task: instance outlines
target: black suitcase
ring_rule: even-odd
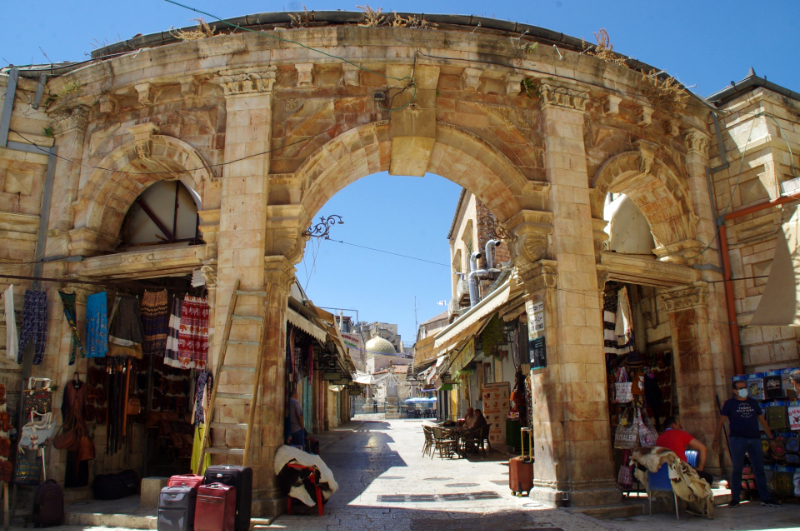
[[[197,492],[196,488],[185,486],[163,487],[159,496],[157,526],[157,531],[193,531]]]
[[[239,466],[227,465],[215,465],[207,467],[202,484],[220,483],[236,488],[236,512],[235,531],[249,531],[251,516],[252,494],[252,487],[253,479],[252,468]]]

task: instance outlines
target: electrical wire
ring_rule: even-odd
[[[416,96],[416,84],[412,77],[403,77],[399,78],[387,75],[361,66],[343,57],[328,53],[300,42],[275,36],[259,30],[259,31],[244,27],[230,22],[210,13],[182,4],[173,0],[163,0],[166,2],[194,12],[208,16],[232,28],[238,29],[242,31],[252,33],[281,42],[290,43],[351,65],[366,72],[377,75],[386,79],[398,81],[410,81],[406,87],[410,86],[414,86],[414,92],[409,102],[402,106],[396,109],[384,108],[378,103],[378,107],[385,111],[394,112],[401,110],[409,105],[413,102]]]
[[[381,253],[388,254],[400,257],[414,260],[432,264],[446,267],[450,268],[450,265],[429,260],[402,254],[396,253],[389,251],[383,250],[361,245],[351,243],[339,240],[335,240],[330,238],[326,238],[326,241],[330,241],[338,243],[355,247],[369,250]]]

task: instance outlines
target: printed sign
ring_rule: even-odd
[[[529,341],[529,349],[531,369],[545,368],[547,364],[546,359],[546,342],[545,337],[539,337]]]
[[[790,425],[790,430],[800,430],[800,406],[791,406],[787,408],[788,410],[788,414]]]
[[[500,382],[485,384],[482,388],[482,392],[483,412],[487,422],[491,424],[489,435],[490,444],[505,444],[506,432],[506,419],[509,409],[509,404],[510,384],[507,382]]]
[[[528,318],[528,323],[529,339],[533,339],[539,335],[539,333],[544,332],[544,302],[538,302],[526,301],[526,311]]]

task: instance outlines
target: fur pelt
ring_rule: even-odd
[[[316,506],[315,491],[310,481],[311,471],[297,470],[285,466],[291,462],[315,468],[315,481],[322,492],[323,503],[327,501],[332,494],[339,489],[331,471],[318,455],[312,455],[295,448],[284,445],[278,449],[274,461],[274,469],[284,490],[284,492],[293,498],[301,501],[308,506]]]
[[[689,465],[683,461],[673,452],[665,448],[657,447],[641,448],[634,451],[631,457],[631,462],[636,466],[635,473],[636,477],[646,488],[648,484],[647,472],[656,473],[664,463],[669,466],[669,474],[673,490],[678,497],[688,502],[691,509],[712,518],[714,509],[714,497],[710,486],[705,480],[700,478],[695,470]]]

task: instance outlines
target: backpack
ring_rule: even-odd
[[[138,477],[133,470],[127,470],[116,474],[101,474],[96,476],[92,486],[94,498],[98,500],[114,500],[133,495],[138,492]]]
[[[62,488],[53,480],[51,479],[38,486],[35,495],[33,509],[33,522],[35,527],[57,526],[62,524],[64,517],[64,494]]]

